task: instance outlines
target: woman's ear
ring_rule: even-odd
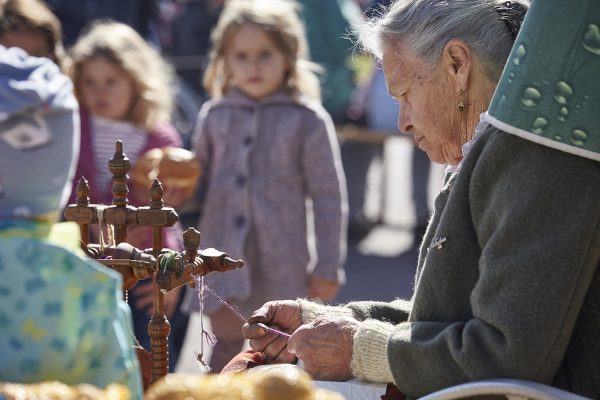
[[[457,91],[465,91],[468,87],[469,79],[473,66],[473,55],[469,46],[461,40],[455,39],[451,39],[444,48],[442,59],[446,73],[450,76],[452,81],[456,86]]]

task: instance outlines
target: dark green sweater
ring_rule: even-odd
[[[492,378],[515,378],[550,384],[591,398],[600,398],[600,229],[600,163],[538,145],[490,127],[474,142],[458,173],[450,177],[435,202],[435,212],[422,245],[411,308],[402,302],[383,303],[361,302],[348,304],[356,318],[386,320],[397,324],[387,342],[388,361],[397,386],[410,397],[418,397],[446,387],[474,380]]]

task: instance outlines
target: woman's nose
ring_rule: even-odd
[[[408,110],[402,108],[404,107],[400,106],[399,111],[398,122],[398,126],[399,130],[403,133],[412,133],[414,129],[410,118],[410,114]]]

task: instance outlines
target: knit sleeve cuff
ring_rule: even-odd
[[[376,320],[367,320],[362,322],[358,330],[354,335],[353,350],[353,354],[350,366],[355,377],[365,381],[385,383],[394,381],[388,359],[387,350],[387,345],[389,338],[394,332],[394,325]]]
[[[302,322],[305,323],[311,322],[320,316],[331,316],[329,317],[344,316],[353,317],[352,310],[341,306],[330,306],[324,305],[314,302],[303,299],[297,299],[300,306],[302,318]]]

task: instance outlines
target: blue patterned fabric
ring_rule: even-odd
[[[0,333],[0,381],[30,383],[48,380],[57,380],[69,384],[89,383],[102,387],[114,382],[123,384],[129,388],[133,399],[142,399],[142,386],[139,366],[133,346],[130,309],[122,299],[120,275],[91,260],[87,260],[64,246],[65,240],[77,245],[77,226],[71,223],[50,225],[21,220],[0,220]],[[56,229],[61,228],[58,239],[63,242],[62,247],[53,243]]]

